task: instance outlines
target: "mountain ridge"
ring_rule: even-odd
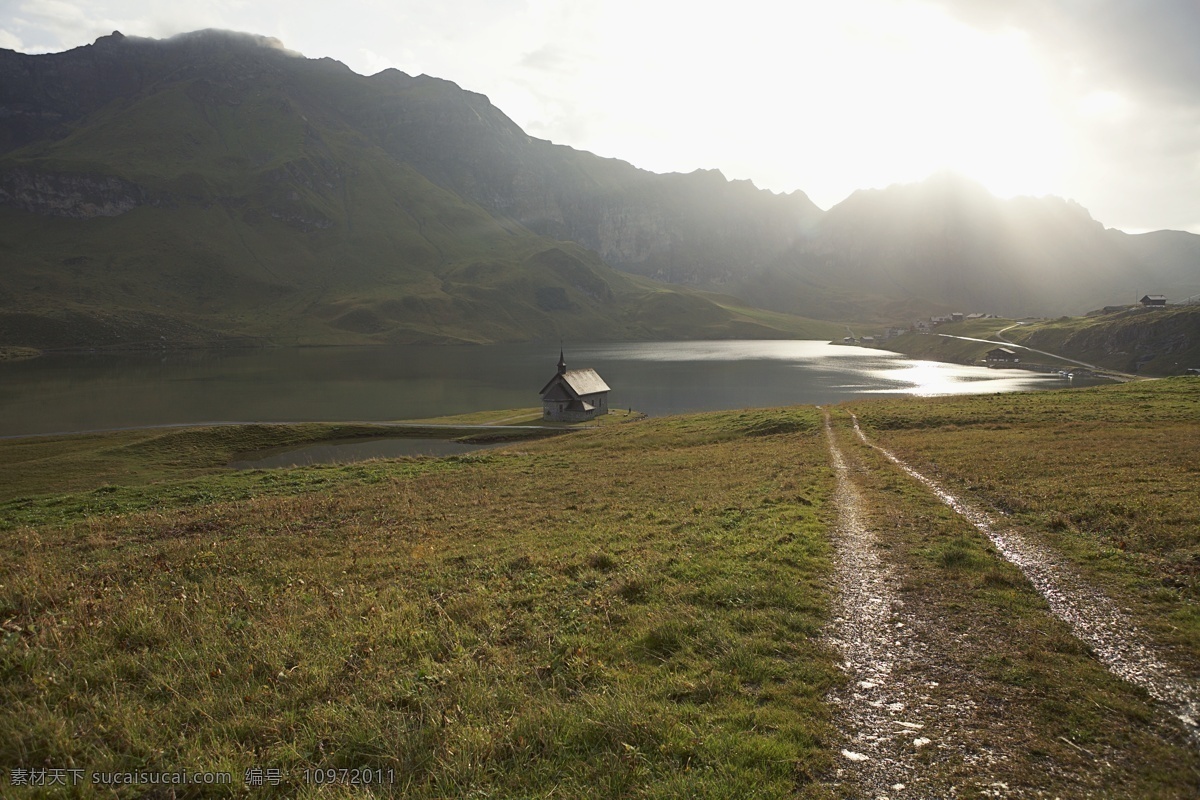
[[[1134,284],[1148,291],[1200,293],[1200,237],[1107,232],[1076,203],[1046,198],[996,199],[968,181],[946,176],[857,193],[824,212],[801,191],[779,195],[709,170],[661,175],[529,135],[484,96],[443,79],[388,69],[367,77],[330,58],[306,59],[267,37],[210,30],[160,40],[112,35],[63,53],[33,56],[0,50],[0,246],[16,265],[0,275],[0,315],[119,312],[175,316],[189,330],[296,341],[483,341],[546,337],[585,331],[594,337],[777,335],[835,330],[794,316],[887,323],[952,310],[1058,315],[1125,300]],[[556,249],[575,266],[555,270],[533,256]],[[113,283],[129,288],[125,306]]]
[[[690,290],[675,290],[618,273],[576,244],[540,236],[428,180],[411,160],[397,159],[354,127],[339,110],[367,80],[334,61],[300,59],[261,46],[255,38],[212,33],[182,37],[174,48],[156,40],[113,39],[63,54],[65,64],[46,63],[45,57],[0,55],[0,77],[21,73],[42,83],[50,113],[27,97],[16,103],[11,81],[0,81],[7,119],[43,121],[44,126],[10,125],[6,140],[30,139],[0,156],[0,247],[16,256],[3,276],[0,333],[13,343],[64,346],[174,338],[165,319],[177,319],[176,333],[213,342],[249,336],[300,342],[489,341],[588,335],[599,338],[820,335],[822,325],[750,309]],[[120,79],[107,84],[110,97],[86,96],[72,83],[81,56],[95,76],[115,63]],[[417,78],[398,81],[422,91],[446,92],[446,81]],[[134,67],[111,55],[131,49],[149,56]],[[126,332],[102,337],[102,320],[122,320]],[[661,295],[675,291],[678,319],[665,314]]]

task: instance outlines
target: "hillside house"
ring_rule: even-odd
[[[1154,308],[1165,307],[1167,304],[1167,298],[1163,295],[1145,295],[1139,301],[1142,306],[1146,308]]]
[[[985,356],[985,360],[989,365],[996,364],[1019,363],[1020,359],[1015,351],[1011,349],[1003,347],[997,347],[988,351]]]
[[[594,369],[567,370],[564,356],[561,350],[556,374],[541,390],[544,420],[572,422],[585,421],[608,413],[608,396],[610,388]]]

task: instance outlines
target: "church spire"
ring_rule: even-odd
[[[560,346],[560,357],[558,361],[557,367],[557,371],[559,375],[565,374],[566,370],[566,364],[564,355],[563,351]]]

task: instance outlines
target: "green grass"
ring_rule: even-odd
[[[4,154],[0,170],[20,169],[81,179],[96,174],[116,176],[145,189],[146,202],[118,216],[76,220],[0,208],[0,248],[7,266],[0,307],[0,345],[55,349],[89,347],[155,347],[206,344],[244,337],[281,344],[479,343],[553,337],[599,339],[820,337],[828,324],[746,307],[733,300],[618,273],[581,246],[535,235],[430,182],[409,165],[368,144],[366,137],[324,117],[327,99],[299,95],[298,87],[273,74],[260,84],[226,87],[237,103],[218,102],[204,82],[167,83],[129,103],[114,104],[83,120],[69,137]]]
[[[385,796],[845,797],[836,714],[826,694],[846,680],[823,633],[833,596],[830,535],[833,479],[818,409],[799,407],[660,418],[613,425],[466,456],[235,472],[215,466],[235,451],[346,434],[347,426],[297,426],[131,432],[0,443],[0,455],[20,456],[0,482],[31,481],[0,510],[0,764],[80,766],[93,771],[148,769],[229,770],[238,784],[249,766],[282,768],[290,781],[263,796],[349,796],[296,783],[305,768],[369,767],[395,771]],[[966,746],[1004,756],[985,776],[966,758],[948,757],[929,764],[929,778],[958,786],[985,778],[1058,795],[1188,797],[1200,767],[1195,750],[1144,693],[1112,677],[978,532],[850,434],[845,410],[834,409],[835,426],[909,613],[923,621],[929,657],[919,665],[935,699],[968,696],[975,702],[962,713]],[[884,399],[849,403],[872,437],[1060,552],[1115,598],[1186,666],[1200,662],[1195,571],[1200,380],[1170,379],[1089,390],[939,399]],[[470,417],[476,423],[524,417],[527,409]],[[113,796],[85,787],[80,796]]]
[[[586,427],[604,427],[642,419],[645,415],[635,410],[627,409],[612,409],[609,413],[585,422],[569,423],[559,423],[543,420],[543,409],[539,408],[531,408],[484,411],[415,420],[410,422],[434,425],[496,425],[511,426],[532,425],[560,427],[566,430],[578,429]]]
[[[1137,603],[1146,621],[1160,636],[1181,646],[1192,662],[1200,661],[1200,507],[1196,503],[1200,457],[1200,378],[1175,378],[1080,390],[853,404],[870,435],[921,470],[970,493],[1067,556],[1095,580]]]
[[[464,439],[480,436],[480,432],[468,427],[400,427],[366,424],[309,423],[236,425],[189,428],[155,428],[64,436],[38,436],[0,440],[0,502],[22,501],[43,495],[148,486],[159,482],[226,472],[229,462],[262,451],[326,442],[378,438],[419,438]],[[515,430],[504,437],[511,439],[543,435]],[[447,418],[437,425],[468,424],[463,419]]]
[[[1151,375],[1181,375],[1189,368],[1200,367],[1200,308],[1192,305],[1156,309],[1137,308],[1110,314],[1074,318],[1068,317],[1021,326],[1004,334],[1015,342],[1124,372]]]
[[[456,459],[427,459],[205,477],[157,485],[157,508],[92,509],[71,521],[40,520],[2,533],[7,557],[0,566],[0,760],[7,764],[75,764],[106,771],[134,768],[227,769],[239,780],[249,766],[279,766],[293,778],[274,794],[317,796],[294,781],[305,767],[374,767],[396,771],[395,796],[731,797],[826,796],[813,779],[829,772],[831,732],[824,692],[839,678],[819,634],[828,603],[828,547],[819,510],[831,484],[815,409],[757,412],[647,421]],[[266,477],[275,475],[287,491],[266,491]],[[192,502],[182,492],[208,492],[208,500]]]
[[[1049,796],[1188,797],[1194,790],[1200,758],[1171,718],[1153,707],[1145,693],[1110,674],[1062,622],[1050,615],[1048,606],[1015,566],[1003,559],[987,539],[969,523],[931,498],[927,490],[890,465],[879,453],[857,442],[843,413],[838,429],[843,449],[852,454],[854,474],[868,500],[870,525],[887,533],[882,545],[897,574],[902,602],[924,621],[922,677],[936,682],[932,697],[956,719],[960,729],[953,744],[969,752],[988,751],[1005,754],[982,778],[977,767],[956,758],[952,749],[925,778],[961,787],[964,782],[1007,783],[1013,792]],[[934,464],[903,446],[912,440],[891,429],[870,431],[870,436],[916,460],[918,469],[933,470]],[[946,467],[958,432],[921,428],[921,438],[939,442],[935,465]],[[885,402],[853,404],[863,420],[899,405],[918,415],[922,404]],[[980,399],[968,404],[978,416],[989,401]],[[1022,491],[1047,478],[1036,473]],[[991,471],[996,462],[984,461],[979,472]],[[1080,402],[1088,404],[1098,396],[1083,393]],[[1035,404],[1040,394],[1019,396]],[[1015,450],[1005,450],[1009,458],[1020,457]],[[964,695],[974,704],[962,707]],[[966,449],[971,440],[957,440]],[[955,481],[950,473],[938,477]]]
[[[517,409],[491,410],[407,421],[431,424],[512,425],[519,425],[540,423],[542,415],[542,410],[539,406]]]

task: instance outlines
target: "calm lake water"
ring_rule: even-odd
[[[0,365],[0,436],[223,421],[377,421],[422,418],[483,410],[538,406],[538,391],[554,373],[559,346],[523,344],[449,347],[306,348],[152,354],[97,354],[52,356]],[[799,404],[821,404],[881,393],[929,395],[1020,391],[1069,385],[1063,378],[1016,370],[998,370],[914,360],[889,352],[810,341],[709,341],[567,345],[567,368],[594,367],[612,387],[611,407],[630,407],[656,416],[683,412]]]

